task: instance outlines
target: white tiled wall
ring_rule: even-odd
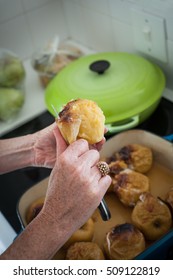
[[[9,49],[13,51],[17,54],[24,59],[30,57],[34,51],[44,44],[48,40],[58,34],[62,40],[67,37],[67,29],[63,11],[62,2],[61,0],[0,0],[0,47]]]
[[[173,0],[92,0],[63,0],[63,5],[68,26],[68,33],[75,39],[80,41],[90,47],[100,51],[122,51],[138,53],[134,45],[132,18],[132,14],[131,10],[134,9],[164,18],[165,19],[166,33],[165,38],[166,36],[167,63],[164,63],[158,60],[155,60],[151,57],[142,54],[152,61],[158,64],[165,72],[167,80],[167,87],[173,89],[173,11]]]
[[[173,4],[173,0],[0,0],[0,47],[11,49],[23,58],[29,58],[35,49],[36,49],[56,34],[60,35],[60,39],[71,37],[75,40],[85,45],[98,51],[119,51],[136,52],[133,38],[132,17],[131,10],[132,8],[165,18],[166,34],[166,43],[168,59],[167,63],[163,63],[158,60],[157,61],[148,56],[148,58],[160,65],[166,74],[168,87],[173,89]]]

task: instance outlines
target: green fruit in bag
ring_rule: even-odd
[[[20,84],[23,80],[25,76],[25,71],[22,63],[18,58],[12,57],[11,58],[10,56],[5,58],[0,61],[0,86],[7,87],[14,87]]]
[[[0,120],[7,120],[11,118],[22,106],[24,102],[24,95],[22,91],[20,90],[15,89],[11,88],[0,88]]]

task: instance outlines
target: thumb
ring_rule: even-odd
[[[56,142],[56,153],[58,157],[62,152],[64,152],[66,150],[67,146],[67,144],[64,139],[60,132],[60,131],[57,125],[53,130],[53,132]]]

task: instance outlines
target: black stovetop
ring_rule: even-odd
[[[50,175],[50,169],[29,167],[30,168],[26,168],[6,174],[0,176],[1,195],[0,196],[0,209],[9,222],[18,234],[22,228],[18,219],[16,210],[17,204],[22,194],[29,188],[43,179]],[[172,103],[164,98],[162,98],[161,102],[156,110],[149,119],[137,127],[135,128],[146,130],[158,135],[162,137],[173,133],[173,103]],[[49,112],[45,112],[38,117],[7,134],[0,138],[9,138],[35,132],[45,127],[54,122],[54,118]]]

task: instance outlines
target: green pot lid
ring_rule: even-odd
[[[139,56],[133,54],[116,52],[108,53],[100,53],[84,56],[66,66],[50,83],[47,88],[45,94],[45,101],[48,109],[55,117],[55,113],[52,107],[52,104],[58,113],[66,103],[73,99],[84,98],[94,100],[102,109],[106,118],[106,123],[110,123],[123,120],[131,117],[140,113],[159,100],[165,86],[165,78],[161,70],[158,66]],[[106,68],[105,71],[101,68]],[[101,73],[94,72],[96,71],[101,72]]]

